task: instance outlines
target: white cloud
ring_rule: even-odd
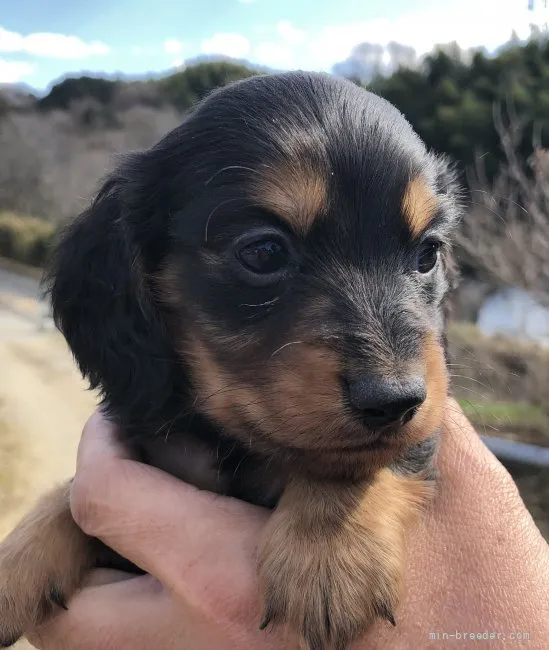
[[[294,48],[283,43],[267,42],[261,42],[253,49],[253,59],[268,67],[284,69],[293,67],[295,64],[295,55]]]
[[[9,52],[14,53],[18,52],[31,54],[43,57],[69,59],[83,58],[95,55],[103,55],[109,53],[110,49],[107,45],[98,41],[86,42],[75,36],[52,33],[32,33],[26,36],[0,27],[0,52]]]
[[[273,68],[283,69],[296,67],[300,59],[301,50],[308,37],[304,31],[295,27],[289,20],[280,20],[275,25],[265,26],[256,26],[254,31],[261,39],[253,49],[252,54],[254,61]]]
[[[243,58],[247,56],[250,51],[250,43],[248,39],[240,34],[232,33],[225,33],[221,32],[215,34],[210,38],[203,41],[201,45],[201,49],[204,54],[219,54],[234,58]]]
[[[303,43],[306,39],[306,35],[304,31],[293,26],[291,22],[286,20],[282,20],[277,23],[276,28],[277,31],[284,41],[296,45]]]
[[[430,51],[437,44],[455,41],[463,48],[484,46],[491,51],[508,40],[514,29],[521,38],[527,37],[530,32],[529,24],[540,16],[526,10],[526,4],[515,0],[461,0],[461,2],[449,4],[445,3],[443,7],[420,11],[403,13],[394,19],[378,19],[350,24],[331,25],[322,29],[310,40],[308,47],[308,60],[317,69],[330,69],[333,63],[347,58],[354,46],[364,42],[386,46],[392,41],[411,46],[421,55]]]
[[[164,51],[169,54],[176,55],[180,55],[183,50],[183,43],[176,39],[169,39],[164,42]]]
[[[14,83],[31,74],[34,70],[34,66],[26,62],[18,61],[7,61],[3,59],[0,59],[0,83]]]

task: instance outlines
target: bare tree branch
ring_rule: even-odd
[[[500,105],[493,107],[494,122],[504,156],[504,161],[493,181],[488,183],[482,156],[478,158],[474,169],[469,171],[469,180],[472,196],[472,208],[465,218],[458,239],[458,244],[474,266],[498,285],[517,287],[526,291],[542,303],[549,306],[549,150],[540,147],[541,136],[538,129],[534,128],[533,141],[534,154],[526,161],[519,152],[528,121],[518,115],[512,100],[506,100],[506,118]]]

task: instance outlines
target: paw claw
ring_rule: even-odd
[[[270,613],[266,613],[259,627],[260,631],[266,629],[271,622],[272,618],[272,616]]]
[[[393,614],[392,607],[387,603],[380,603],[377,608],[378,614],[381,617],[385,619],[394,627],[396,627],[396,622]]]
[[[66,599],[62,591],[57,584],[51,584],[48,591],[48,595],[51,602],[61,608],[67,610],[68,608],[66,604]]]

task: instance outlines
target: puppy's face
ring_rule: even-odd
[[[318,467],[373,466],[388,463],[405,447],[430,435],[439,425],[447,384],[441,337],[443,325],[441,304],[448,285],[445,258],[456,214],[453,181],[444,164],[429,153],[400,113],[390,104],[352,84],[327,75],[289,73],[248,79],[213,93],[175,130],[149,151],[130,156],[108,180],[93,205],[70,228],[61,243],[51,271],[54,314],[91,386],[101,387],[112,412],[127,425],[145,433],[173,424],[182,413],[203,413],[225,435],[263,453],[303,459]]]
[[[198,409],[218,423],[227,434],[262,452],[281,451],[344,462],[367,454],[370,466],[387,463],[408,445],[420,442],[438,427],[448,386],[441,338],[443,323],[440,305],[447,288],[445,260],[454,214],[441,163],[428,154],[402,117],[384,101],[334,80],[290,76],[241,85],[212,97],[193,118],[194,134],[207,149],[193,162],[187,161],[180,178],[191,198],[171,205],[173,238],[157,282],[157,291],[176,311],[170,327],[179,352],[190,372]]]

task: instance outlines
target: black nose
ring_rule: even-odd
[[[359,411],[365,424],[373,428],[383,426],[400,421],[405,421],[410,419],[419,405],[423,403],[426,398],[426,389],[424,379],[418,375],[399,380],[393,379],[386,379],[371,375],[364,375],[348,382],[349,398],[352,406]]]

